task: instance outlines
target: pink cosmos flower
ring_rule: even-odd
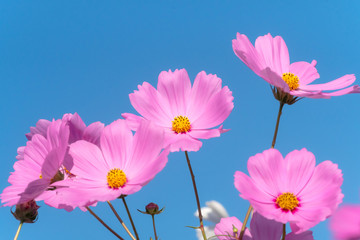
[[[89,202],[98,201],[111,201],[123,195],[129,195],[138,191],[152,179],[163,169],[167,162],[168,148],[161,152],[164,135],[163,130],[154,126],[148,121],[141,122],[134,136],[133,135],[125,120],[117,120],[104,128],[103,132],[100,139],[100,147],[87,141],[80,140],[70,145],[70,154],[73,158],[74,166],[71,171],[77,177],[60,182],[56,182],[57,186],[69,186],[69,190],[79,194],[67,195],[67,202],[75,207],[87,206]]]
[[[63,173],[59,172],[59,170],[62,165],[67,150],[69,135],[69,128],[66,123],[60,120],[51,122],[48,126],[46,138],[39,134],[35,134],[30,141],[28,141],[23,154],[23,160],[18,160],[14,165],[15,172],[12,173],[8,180],[12,185],[4,189],[3,193],[1,195],[1,199],[5,206],[10,206],[27,202],[40,196],[45,191],[52,188],[50,184],[63,178]]]
[[[246,228],[243,240],[279,240],[282,235],[282,224],[273,220],[266,219],[258,213],[254,212],[253,216],[250,223],[250,230]],[[235,217],[230,217],[228,218],[223,218],[216,226],[214,231],[219,240],[238,240],[242,226],[242,223]],[[298,234],[292,232],[286,235],[285,240],[313,240],[312,231],[305,231],[305,232]]]
[[[238,190],[242,198],[249,200],[254,209],[268,219],[273,219],[278,222],[285,223],[289,222],[293,232],[298,233],[302,232],[314,226],[331,215],[342,201],[343,195],[340,188],[343,180],[341,171],[336,165],[330,161],[324,161],[315,167],[315,156],[310,152],[305,149],[292,151],[284,158],[278,150],[274,149],[269,149],[248,159],[248,169],[250,177],[243,173],[238,171],[235,174],[235,186]]]
[[[236,55],[252,70],[266,81],[285,92],[297,97],[320,98],[329,98],[332,96],[338,96],[350,93],[360,93],[360,88],[358,85],[350,86],[356,79],[353,74],[349,74],[324,84],[310,84],[315,80],[320,77],[315,66],[317,61],[313,60],[311,63],[303,62],[297,62],[290,64],[288,49],[282,37],[278,36],[274,38],[269,34],[257,38],[255,42],[255,48],[250,42],[246,35],[237,33],[237,38],[232,41],[233,49]],[[332,92],[323,92],[325,91],[334,91]]]
[[[74,210],[71,207],[63,204],[63,198],[62,194],[70,194],[61,192],[52,185],[56,181],[60,181],[72,175],[69,172],[73,166],[73,162],[71,157],[67,152],[69,144],[81,139],[86,140],[95,144],[99,144],[100,135],[104,126],[101,122],[96,122],[87,126],[85,124],[77,113],[74,114],[65,114],[62,119],[54,122],[42,119],[37,122],[36,127],[30,127],[30,133],[25,135],[28,139],[27,146],[18,148],[18,160],[14,165],[15,172],[9,177],[9,181],[12,185],[6,188],[1,195],[1,199],[5,206],[10,206],[22,203],[28,200],[44,200],[45,203],[53,207],[60,208],[64,208],[68,211]],[[51,171],[55,171],[55,177],[52,172],[48,175],[52,177],[49,185],[42,171],[47,169],[51,166]],[[61,148],[57,148],[53,145],[56,141],[61,142]],[[63,152],[57,156],[54,156],[54,150]],[[62,127],[58,127],[59,123]],[[57,171],[53,170],[57,167]]]
[[[135,131],[142,118],[152,121],[158,126],[162,127],[165,131],[165,137],[164,146],[171,144],[170,151],[198,151],[203,143],[197,139],[207,139],[220,136],[220,134],[226,131],[221,126],[216,129],[211,129],[221,124],[228,117],[234,106],[232,93],[227,86],[222,88],[222,80],[215,75],[207,74],[203,71],[198,74],[192,87],[188,74],[185,69],[165,72],[161,72],[159,76],[157,90],[146,82],[138,86],[139,90],[129,95],[131,103],[136,110],[143,116],[141,117],[129,113],[121,114]]]
[[[360,205],[343,205],[336,211],[330,219],[330,228],[334,235],[336,240],[355,240],[360,239]]]

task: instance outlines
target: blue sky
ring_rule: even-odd
[[[237,216],[242,221],[249,203],[241,199],[233,185],[233,176],[236,170],[246,171],[246,162],[249,157],[270,147],[279,103],[274,100],[268,84],[244,65],[233,53],[231,42],[238,32],[246,34],[253,43],[257,37],[269,33],[283,37],[289,49],[291,62],[318,60],[317,68],[321,77],[317,82],[323,83],[350,73],[359,75],[360,3],[353,1],[229,1],[140,1],[136,4],[124,1],[1,1],[0,6],[0,77],[1,81],[0,122],[2,136],[0,140],[1,164],[0,173],[0,187],[1,191],[8,185],[7,178],[13,170],[17,147],[25,145],[26,141],[24,134],[40,119],[61,118],[64,113],[78,113],[87,124],[98,121],[108,124],[121,117],[121,113],[134,112],[127,95],[134,91],[144,80],[156,86],[158,74],[163,70],[186,68],[192,81],[201,70],[218,75],[233,93],[235,108],[223,126],[232,130],[219,137],[205,141],[200,151],[189,154],[197,180],[202,206],[208,200],[217,200],[223,204],[231,216]],[[285,106],[282,117],[276,146],[284,155],[295,149],[306,148],[314,153],[318,163],[328,159],[337,163],[344,173],[343,191],[346,203],[359,203],[360,127],[359,95],[349,95],[325,100],[304,99],[292,106]],[[199,224],[194,215],[196,205],[184,152],[169,154],[169,162],[163,171],[151,182],[139,192],[127,198],[142,239],[148,239],[152,234],[151,218],[136,212],[151,201],[166,207],[165,212],[157,217],[158,233],[161,239],[196,239],[193,230],[184,226]],[[51,208],[41,203],[38,223],[24,225],[19,239],[116,239],[88,214],[77,210],[71,213]],[[11,216],[9,207],[2,207],[0,211],[0,239],[12,239],[19,223]],[[122,235],[126,236],[105,203],[93,209]],[[315,239],[331,239],[326,221],[313,228]],[[120,201],[115,202],[122,216],[127,219]]]

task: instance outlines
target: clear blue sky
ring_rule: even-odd
[[[0,146],[1,157],[0,180],[0,191],[8,186],[7,179],[13,168],[17,147],[26,144],[25,133],[41,118],[47,119],[60,118],[65,113],[77,112],[88,125],[96,120],[108,124],[121,117],[121,113],[134,111],[127,96],[145,80],[156,86],[158,73],[166,69],[186,68],[192,80],[201,70],[218,75],[233,92],[235,107],[231,115],[224,123],[224,127],[232,129],[220,137],[204,141],[201,151],[189,153],[196,176],[202,205],[209,200],[217,200],[223,204],[231,216],[237,216],[242,221],[249,203],[241,199],[233,185],[233,176],[236,170],[246,171],[246,162],[249,157],[270,147],[279,103],[274,100],[268,84],[244,65],[233,53],[231,42],[238,32],[244,33],[254,42],[257,36],[269,33],[282,36],[288,45],[291,62],[318,60],[317,67],[321,77],[318,82],[322,83],[352,72],[360,78],[360,17],[360,1],[232,1],[144,1],[136,5],[126,1],[1,1],[0,6],[0,79],[1,83],[0,120],[1,131]],[[360,170],[360,95],[350,95],[325,100],[304,99],[292,106],[285,106],[281,122],[276,146],[284,155],[295,149],[306,148],[314,153],[318,161],[333,160],[344,172],[344,202],[359,203]],[[166,207],[165,212],[156,218],[160,239],[196,239],[194,231],[184,226],[199,224],[193,214],[196,208],[191,182],[185,159],[184,152],[169,154],[169,162],[163,171],[151,182],[139,192],[127,198],[142,239],[148,239],[152,234],[151,218],[136,212],[151,201]],[[25,224],[19,239],[116,239],[88,214],[77,210],[71,213],[51,208],[41,203],[39,221],[35,224]],[[13,239],[18,223],[10,213],[10,208],[0,208],[0,239]],[[126,236],[105,203],[93,209],[122,235]],[[315,239],[331,239],[325,222],[313,228]],[[114,202],[126,220],[121,202]]]

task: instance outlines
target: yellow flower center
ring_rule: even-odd
[[[282,209],[286,211],[291,211],[295,209],[295,208],[299,206],[299,202],[296,196],[292,193],[286,192],[288,193],[283,193],[279,196],[278,196],[276,200],[276,204]]]
[[[172,130],[178,134],[179,133],[185,133],[189,131],[190,131],[191,127],[189,119],[185,116],[180,116],[182,115],[175,117],[173,121],[172,122]]]
[[[282,76],[283,80],[288,84],[290,90],[296,90],[299,86],[299,78],[295,75],[291,73],[284,73]]]
[[[124,185],[127,181],[127,180],[126,176],[124,172],[118,168],[113,168],[115,169],[110,170],[107,175],[107,182],[109,187],[115,189],[119,188],[120,187],[124,186]]]

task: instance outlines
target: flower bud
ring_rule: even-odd
[[[17,220],[18,220],[25,223],[34,223],[36,220],[38,215],[38,211],[37,211],[39,207],[34,200],[32,200],[25,203],[16,205],[15,213],[11,211],[11,212]]]
[[[154,215],[159,214],[162,212],[163,212],[164,208],[163,208],[159,210],[159,208],[157,204],[151,202],[147,206],[146,204],[145,210],[146,210],[145,212],[138,209],[138,211],[144,214]]]
[[[147,213],[153,215],[153,214],[157,214],[157,213],[159,209],[158,205],[154,203],[153,204],[152,202],[148,204],[145,208]]]

